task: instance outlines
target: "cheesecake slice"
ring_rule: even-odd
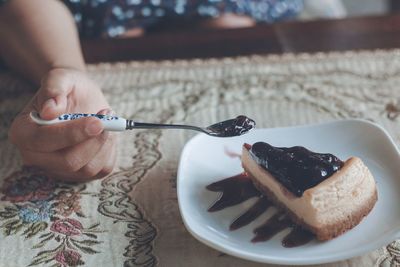
[[[373,208],[377,200],[377,191],[375,182],[372,175],[360,158],[352,157],[344,162],[331,154],[321,154],[310,151],[303,147],[295,147],[285,148],[275,147],[263,142],[258,142],[252,145],[243,145],[242,163],[243,167],[252,180],[255,186],[273,202],[284,209],[295,223],[314,233],[319,240],[329,240],[342,234],[356,226]]]

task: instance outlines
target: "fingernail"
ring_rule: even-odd
[[[100,120],[99,121],[93,122],[86,127],[85,129],[88,135],[93,136],[95,136],[99,134],[103,131],[103,128],[101,123]]]
[[[42,111],[49,109],[54,109],[56,107],[56,103],[54,99],[52,98],[48,99],[42,106]]]
[[[114,113],[112,109],[104,109],[100,111],[96,114],[98,114],[112,116]]]
[[[110,116],[114,116],[115,114],[115,113],[112,109],[108,109],[106,113],[106,115]]]

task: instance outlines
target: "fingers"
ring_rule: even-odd
[[[102,178],[110,174],[113,170],[115,164],[116,158],[116,135],[113,133],[109,133],[107,140],[95,157],[90,161],[76,173],[69,176],[67,176],[63,173],[59,174],[56,178],[72,181],[79,181],[81,182],[96,179]],[[98,114],[110,115],[113,111],[106,109],[99,112]]]
[[[40,152],[51,152],[76,145],[101,134],[104,129],[102,122],[98,119],[93,117],[88,117],[75,120],[68,121],[52,125],[48,125],[40,126],[28,121],[22,117],[20,123],[25,123],[25,126],[13,127],[12,130],[13,139],[18,140],[17,144],[20,149],[25,149]]]
[[[55,178],[70,181],[75,181],[82,182],[101,178],[111,173],[115,164],[116,156],[116,148],[115,150],[116,137],[104,132],[100,137],[89,140],[76,146],[61,152],[45,153],[38,153],[32,152],[24,153],[23,159],[25,164],[37,166],[45,170]]]
[[[41,153],[29,151],[25,151],[23,155],[24,162],[29,165],[33,165],[52,171],[59,171],[63,172],[72,173],[77,172],[91,161],[95,157],[102,147],[106,142],[108,138],[108,133],[104,133],[96,137],[88,140],[84,142],[68,148],[64,150],[57,151],[49,153]]]
[[[77,175],[79,175],[77,179],[82,180],[98,178],[101,178],[106,176],[112,172],[115,164],[116,157],[115,140],[115,136],[110,136],[107,141],[93,159],[89,162],[84,167],[80,169]]]

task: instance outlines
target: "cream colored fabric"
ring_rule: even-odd
[[[35,90],[8,73],[0,73],[0,266],[66,266],[76,264],[92,266],[268,266],[225,255],[198,242],[186,231],[180,217],[176,194],[176,176],[180,153],[185,143],[195,133],[175,130],[163,131],[136,130],[120,134],[118,166],[112,175],[102,180],[84,184],[66,184],[56,183],[36,170],[22,168],[17,151],[7,140],[7,130],[13,117],[31,97]],[[387,51],[335,53],[329,54],[242,57],[235,59],[103,64],[89,66],[90,75],[100,84],[117,114],[121,116],[149,122],[169,122],[205,125],[244,113],[257,121],[259,127],[270,127],[296,125],[348,118],[361,118],[375,121],[387,129],[396,141],[400,143],[400,50]],[[325,265],[330,267],[365,266],[400,266],[400,240],[385,247],[358,258]]]

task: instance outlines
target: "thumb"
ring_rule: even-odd
[[[65,95],[58,95],[60,96],[50,97],[38,97],[39,102],[38,105],[39,109],[40,117],[46,120],[50,120],[55,118],[66,112],[67,106],[67,96]]]
[[[67,112],[68,95],[72,87],[71,80],[68,75],[54,71],[49,73],[47,77],[42,81],[42,84],[36,96],[36,100],[37,110],[40,114],[41,118],[48,120],[53,119],[57,117],[62,114]]]

